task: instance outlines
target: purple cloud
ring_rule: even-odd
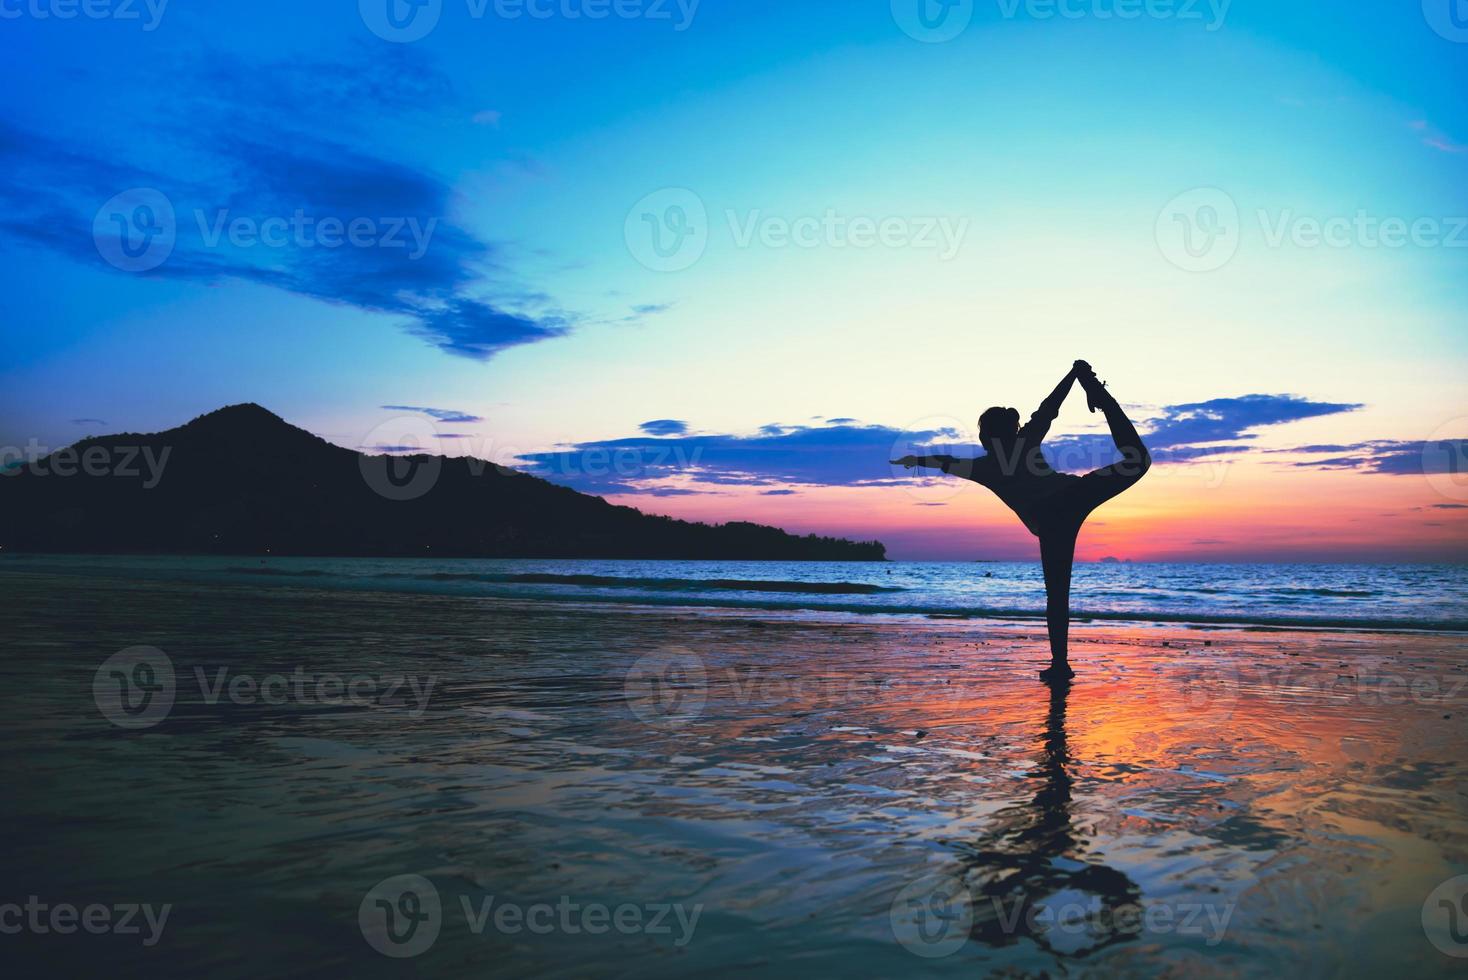
[[[530,473],[593,493],[616,494],[667,492],[659,483],[673,479],[711,487],[749,486],[777,496],[792,486],[837,486],[860,487],[911,486],[915,480],[944,478],[933,474],[895,472],[888,460],[909,454],[945,454],[969,458],[983,453],[955,430],[910,431],[837,417],[816,425],[765,424],[752,434],[687,434],[687,424],[677,419],[654,420],[641,426],[645,436],[575,444],[556,451],[519,456]],[[1293,395],[1251,395],[1164,407],[1140,426],[1159,465],[1251,451],[1254,429],[1358,409],[1358,404],[1313,401]],[[1058,470],[1081,473],[1118,460],[1110,435],[1086,434],[1048,439],[1044,452]]]
[[[661,419],[644,422],[639,427],[644,434],[657,437],[683,435],[688,431],[688,425],[685,421],[670,419]]]

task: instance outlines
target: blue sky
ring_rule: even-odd
[[[971,553],[996,514],[971,501],[937,504],[876,484],[833,505],[820,454],[864,453],[918,433],[950,431],[960,443],[987,404],[1034,405],[1074,357],[1087,356],[1140,417],[1165,424],[1190,404],[1248,443],[1239,460],[1268,478],[1234,480],[1254,503],[1289,496],[1290,479],[1358,480],[1373,500],[1403,497],[1413,476],[1379,468],[1382,453],[1462,432],[1468,274],[1468,113],[1468,12],[1443,4],[966,1],[951,8],[939,42],[911,37],[918,0],[828,3],[622,1],[624,15],[590,19],[597,0],[499,4],[443,0],[421,40],[385,40],[387,0],[309,4],[98,3],[99,16],[62,17],[66,0],[4,0],[0,28],[6,36],[0,286],[8,300],[0,341],[0,444],[62,446],[88,431],[163,429],[225,403],[254,400],[344,446],[391,445],[394,418],[430,419],[441,448],[532,466],[605,443],[646,438],[650,420],[684,423],[653,438],[721,438],[731,472],[754,464],[733,447],[834,427],[848,440],[815,440],[799,468],[775,467],[744,487],[689,479],[612,481],[631,503],[690,516],[766,519],[802,529],[902,538],[903,520],[971,528],[952,556]],[[142,269],[105,236],[144,206],[173,213],[162,263]],[[699,233],[662,257],[651,239],[690,219]],[[362,222],[359,243],[329,246],[321,221]],[[1324,445],[1358,447],[1343,455],[1273,456],[1265,451]],[[1083,408],[1061,420],[1076,439],[1099,432]],[[1406,243],[1381,244],[1385,221],[1416,229]],[[1286,396],[1318,406],[1360,406],[1300,415]],[[606,493],[580,472],[547,475]],[[1340,232],[1338,245],[1312,239],[1315,224]],[[840,459],[831,472],[866,471],[873,463]],[[919,533],[906,554],[938,555]],[[1207,237],[1221,207],[1226,236]]]

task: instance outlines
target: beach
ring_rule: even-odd
[[[755,608],[642,605],[326,587],[305,577],[272,583],[180,580],[2,566],[7,798],[0,824],[10,847],[4,902],[136,909],[137,934],[47,928],[4,940],[53,970],[105,961],[122,973],[545,975],[1016,975],[1453,976],[1468,948],[1439,887],[1468,871],[1468,674],[1463,633],[1095,621],[1072,627],[1073,686],[1053,691],[1035,678],[1049,655],[1039,623]]]

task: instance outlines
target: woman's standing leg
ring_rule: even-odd
[[[1068,663],[1069,597],[1075,546],[1079,528],[1061,527],[1040,536],[1041,557],[1047,596],[1047,622],[1052,659],[1050,667],[1040,673],[1041,678],[1047,681],[1072,678],[1074,674]]]

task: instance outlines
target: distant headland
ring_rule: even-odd
[[[885,545],[813,535],[797,536],[773,527],[741,522],[712,525],[649,515],[480,459],[426,455],[368,455],[331,444],[253,403],[222,408],[165,432],[95,437],[0,473],[0,548],[31,552],[433,557],[481,557],[856,561],[885,561]]]

